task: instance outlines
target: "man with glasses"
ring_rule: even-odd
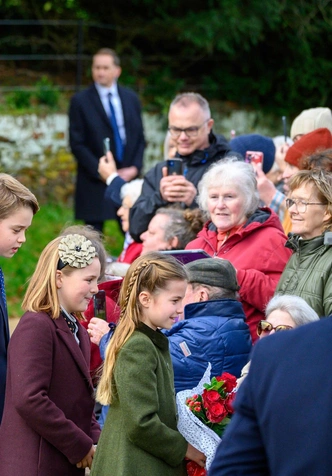
[[[207,100],[197,93],[183,93],[175,97],[170,106],[168,119],[169,123],[168,131],[177,150],[176,157],[183,160],[183,175],[167,175],[166,161],[157,164],[145,176],[141,195],[130,212],[130,234],[137,242],[142,233],[146,231],[149,223],[158,208],[178,203],[184,208],[188,207],[193,208],[197,207],[196,201],[197,185],[205,171],[212,163],[224,158],[230,152],[230,148],[225,138],[214,134],[212,128],[214,123]],[[237,156],[236,152],[231,154]]]

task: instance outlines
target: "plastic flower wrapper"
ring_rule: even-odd
[[[207,459],[206,468],[209,469],[222,436],[233,412],[232,405],[232,401],[235,395],[234,390],[236,386],[236,377],[225,372],[221,376],[210,378],[211,370],[211,364],[209,363],[207,369],[198,385],[192,389],[179,392],[176,397],[178,413],[178,429],[188,442],[205,454]],[[188,474],[193,476],[206,474],[199,466],[192,462],[187,463]]]

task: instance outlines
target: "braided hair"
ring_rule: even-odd
[[[121,311],[118,324],[111,340],[107,347],[104,365],[100,381],[97,390],[96,398],[101,404],[106,405],[111,403],[114,392],[112,386],[114,369],[117,357],[121,349],[137,328],[141,322],[143,316],[139,296],[141,292],[146,291],[154,295],[167,287],[169,281],[174,280],[182,281],[187,279],[186,271],[181,263],[172,256],[163,254],[158,252],[150,252],[138,258],[132,263],[127,272],[121,288],[119,299]]]

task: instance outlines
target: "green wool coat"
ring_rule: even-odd
[[[103,429],[98,444],[92,467],[91,476],[186,476],[185,466],[183,461],[187,450],[187,443],[177,429],[173,371],[168,345],[168,339],[159,330],[155,331],[142,323],[125,344],[119,353],[116,363],[114,373],[115,394]]]
[[[295,251],[289,260],[282,274],[276,290],[276,294],[286,294],[300,296],[315,310],[319,317],[325,317],[332,314],[332,245],[324,245],[324,234],[319,236],[308,240],[299,239],[299,235],[292,235],[287,242],[287,246],[291,248]]]

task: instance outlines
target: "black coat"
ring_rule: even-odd
[[[162,177],[162,168],[166,165],[166,161],[157,164],[145,175],[141,194],[130,211],[130,234],[134,240],[140,242],[140,235],[147,230],[150,221],[158,208],[169,205],[169,202],[163,200],[160,193],[160,181]],[[197,150],[193,153],[187,156],[179,156],[183,159],[186,179],[191,182],[196,188],[204,173],[211,164],[225,157],[230,150],[229,144],[223,136],[216,136],[210,133],[210,146],[204,150]],[[197,204],[195,200],[190,208],[197,208]]]
[[[102,221],[115,217],[113,208],[105,203],[104,196],[106,185],[100,178],[98,172],[98,166],[99,158],[104,155],[103,144],[103,139],[109,136],[111,149],[116,160],[112,127],[103,106],[96,88],[94,84],[88,88],[74,95],[70,103],[69,116],[70,125],[69,129],[71,150],[77,160],[77,173],[75,199],[75,218],[87,221]],[[135,166],[140,171],[143,161],[143,155],[145,144],[141,114],[141,106],[137,95],[130,89],[118,86],[118,90],[122,105],[126,135],[126,143],[123,160],[120,164],[116,159],[117,168]]]

